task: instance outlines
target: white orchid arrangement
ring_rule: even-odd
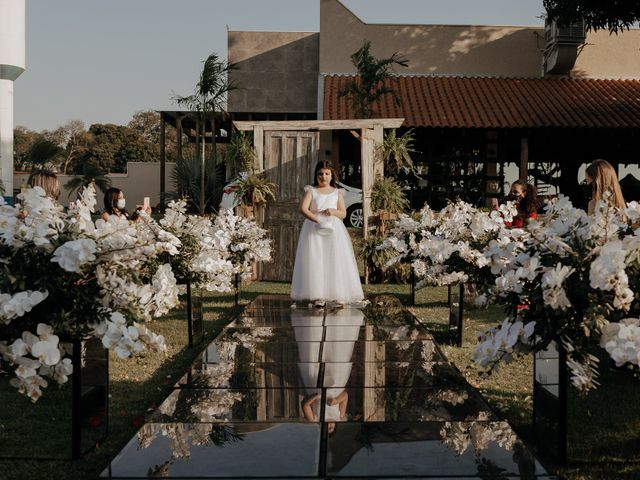
[[[618,366],[626,365],[637,368],[640,363],[640,319],[628,318],[631,312],[638,316],[638,294],[640,283],[640,230],[632,231],[628,224],[640,217],[638,205],[631,205],[624,212],[614,208],[606,200],[599,203],[593,216],[589,216],[582,210],[574,208],[566,197],[561,197],[545,206],[545,213],[540,220],[530,220],[527,230],[530,235],[513,241],[500,239],[490,243],[485,253],[495,277],[493,285],[485,285],[485,299],[505,305],[510,314],[499,327],[490,330],[481,335],[474,354],[475,364],[489,371],[503,360],[507,361],[519,352],[542,351],[553,341],[566,350],[573,385],[583,393],[598,386],[598,358],[594,353],[602,346]]]
[[[421,210],[419,221],[403,215],[392,228],[389,236],[379,248],[392,250],[396,255],[387,263],[387,267],[401,261],[410,262],[416,277],[418,287],[429,285],[452,285],[470,281],[479,282],[480,278],[487,275],[489,262],[483,251],[489,243],[496,239],[514,234],[505,228],[505,221],[511,221],[517,211],[511,202],[501,206],[499,210],[489,213],[482,211],[463,201],[448,204],[441,212],[434,212],[427,205]]]
[[[179,283],[190,281],[196,286],[204,288],[208,291],[227,292],[232,290],[232,280],[235,273],[234,267],[225,252],[230,241],[229,232],[214,228],[211,220],[208,216],[188,215],[186,200],[169,202],[164,216],[159,222],[162,227],[177,237],[181,242],[181,248],[177,255],[165,255],[172,266]]]
[[[213,227],[216,237],[216,248],[221,257],[231,262],[234,274],[238,274],[243,278],[251,278],[253,263],[271,261],[271,255],[272,251],[271,240],[267,238],[267,231],[259,226],[254,220],[234,215],[231,210],[222,209],[213,222]]]
[[[0,355],[2,370],[15,376],[10,383],[36,402],[48,384],[47,377],[63,385],[73,371],[66,340],[98,337],[106,348],[113,348],[120,358],[126,358],[147,348],[159,351],[166,350],[164,338],[149,331],[142,323],[165,313],[176,304],[178,299],[175,278],[169,265],[157,262],[157,257],[163,253],[176,254],[181,243],[176,237],[145,220],[132,223],[113,215],[109,221],[98,220],[94,225],[91,218],[96,203],[94,186],[89,186],[67,211],[47,197],[40,187],[29,189],[20,195],[20,204],[11,207],[0,200]]]

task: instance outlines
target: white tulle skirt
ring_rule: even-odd
[[[338,301],[344,303],[350,303],[362,301],[364,297],[361,285],[351,239],[345,226],[339,218],[332,216],[327,219],[332,223],[333,231],[327,235],[323,235],[318,232],[317,224],[309,220],[305,220],[301,229],[296,252],[291,291],[291,298],[296,301],[312,300]]]

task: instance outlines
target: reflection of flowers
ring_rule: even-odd
[[[273,327],[260,327],[258,328],[253,328],[247,332],[243,331],[235,331],[231,336],[231,340],[239,342],[244,348],[252,352],[255,352],[258,343],[269,337],[273,336]]]
[[[467,422],[445,422],[440,431],[442,442],[448,447],[454,450],[458,455],[462,455],[470,445],[473,447],[475,455],[479,455],[482,451],[488,448],[490,442],[494,441],[501,447],[507,450],[511,450],[516,442],[517,437],[506,421],[492,422],[485,421],[483,412],[479,421]]]
[[[160,435],[164,436],[171,440],[170,448],[172,449],[171,459],[190,458],[190,445],[202,446],[212,444],[217,446],[221,446],[228,442],[243,440],[243,436],[234,432],[233,426],[225,425],[219,425],[204,423],[187,424],[181,423],[148,423],[141,427],[137,434],[139,448],[142,449],[148,448],[156,439]]]
[[[463,404],[469,397],[468,392],[463,390],[450,390],[440,390],[432,396],[433,400],[444,403],[448,403],[452,405],[456,405]]]
[[[202,422],[227,421],[231,420],[232,414],[232,410],[235,404],[244,398],[243,394],[225,389],[215,389],[211,390],[204,390],[197,400],[191,407],[191,412]]]

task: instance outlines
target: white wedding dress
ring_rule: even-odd
[[[362,301],[364,297],[352,245],[351,239],[342,221],[337,217],[320,215],[324,223],[328,221],[333,231],[328,234],[322,234],[315,222],[305,219],[299,236],[292,280],[291,297],[294,301],[313,300],[337,301],[343,303],[353,303]],[[315,214],[329,208],[337,209],[338,197],[342,193],[337,189],[327,194],[320,193],[314,188],[308,187],[312,192],[311,211]]]

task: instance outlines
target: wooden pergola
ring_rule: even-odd
[[[258,171],[265,171],[265,135],[269,132],[289,131],[296,132],[332,130],[350,130],[354,135],[359,137],[361,144],[361,168],[363,204],[363,234],[366,238],[368,234],[368,225],[371,214],[371,189],[376,177],[384,175],[383,159],[376,152],[376,147],[384,141],[384,129],[398,128],[403,124],[404,118],[381,118],[377,119],[325,120],[271,121],[234,121],[233,126],[239,131],[253,131],[254,146],[257,154]]]

